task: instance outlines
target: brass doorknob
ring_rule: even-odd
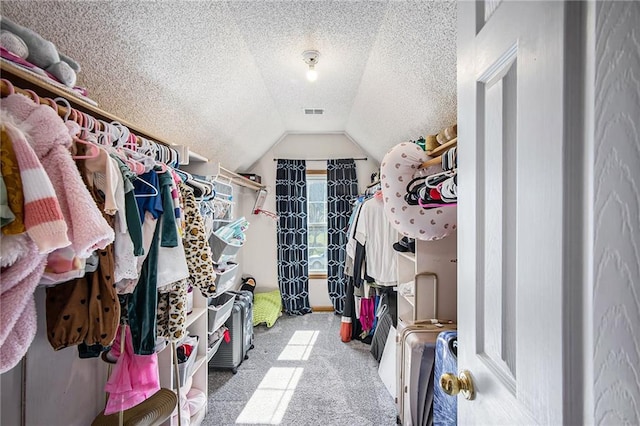
[[[462,370],[457,378],[453,373],[444,373],[440,378],[440,385],[444,392],[450,395],[454,396],[461,392],[464,397],[468,400],[472,400],[475,396],[473,382],[471,377],[471,373],[467,370]]]

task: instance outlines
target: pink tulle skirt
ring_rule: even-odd
[[[105,391],[110,393],[104,414],[107,415],[128,409],[142,402],[160,390],[157,354],[147,355],[136,355],[133,350],[130,328],[125,326],[126,330],[124,353],[120,352],[121,344],[120,340],[121,328],[117,333],[116,338],[112,346],[111,355],[117,356],[118,360],[105,387]]]

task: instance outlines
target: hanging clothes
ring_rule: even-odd
[[[165,212],[160,219],[160,224],[162,240],[161,244],[159,248],[158,259],[157,289],[161,292],[167,292],[172,284],[187,279],[189,274],[183,242],[181,237],[178,232],[178,225],[175,214],[174,193],[175,184],[171,173],[168,171],[161,175],[161,180],[168,189],[165,188],[166,193],[162,197],[163,211]]]
[[[179,188],[184,204],[185,227],[184,240],[185,253],[189,272],[189,284],[194,288],[198,288],[205,297],[213,297],[216,291],[216,287],[215,283],[216,275],[213,264],[212,253],[208,240],[203,219],[201,215],[194,195],[194,191],[184,183],[180,183]]]
[[[80,278],[55,286],[47,288],[46,297],[47,336],[52,347],[56,350],[83,343],[88,346],[99,345],[103,347],[109,346],[115,338],[120,316],[120,304],[117,296],[114,280],[115,260],[112,243],[103,249],[98,250],[98,267],[96,271],[87,273]],[[103,193],[92,187],[91,193],[97,206],[104,212],[104,202]],[[104,213],[104,218],[112,225],[116,219]],[[84,170],[84,164],[79,166]]]
[[[70,277],[65,273],[77,270],[78,262],[74,259],[87,259],[95,249],[103,249],[114,240],[114,232],[97,208],[82,179],[68,149],[72,140],[68,130],[53,109],[47,106],[37,104],[25,96],[14,93],[3,100],[2,106],[13,118],[17,126],[28,129],[29,142],[50,180],[53,187],[65,221],[68,227],[67,236],[71,242],[70,246],[56,250],[49,254],[45,274],[50,282],[63,282]]]
[[[21,177],[17,159],[12,145],[8,136],[3,129],[0,145],[0,165],[7,192],[7,204],[14,217],[10,223],[2,226],[2,235],[11,235],[20,234],[26,232],[26,228],[24,225],[24,197]],[[8,121],[3,113],[2,122],[5,123]]]
[[[137,179],[137,175],[125,164],[121,158],[114,154],[111,155],[118,165],[123,178],[123,185],[125,204],[125,216],[127,231],[133,244],[133,252],[135,256],[140,256],[144,255],[141,220],[140,215],[135,198],[133,182]]]
[[[378,285],[392,286],[396,284],[397,280],[396,273],[396,258],[393,244],[397,241],[398,233],[385,216],[382,198],[374,196],[363,204],[360,213],[355,233],[355,240],[366,247],[366,273],[377,281]]]
[[[158,293],[157,320],[157,336],[176,342],[180,340],[184,337],[186,332],[187,304],[188,280],[182,280],[177,283],[168,291],[164,293]]]
[[[37,327],[34,293],[45,267],[46,256],[39,254],[37,246],[26,236],[26,234],[11,236],[3,236],[1,240],[3,257],[2,270],[2,278],[0,282],[0,326],[0,374],[5,372],[15,367],[25,354],[35,336]],[[11,259],[11,263],[5,263],[6,259]]]
[[[21,182],[24,200],[22,211],[25,231],[37,246],[40,253],[47,254],[59,248],[67,247],[71,244],[67,236],[67,225],[62,215],[61,209],[51,182],[47,174],[40,163],[35,153],[27,141],[26,136],[16,127],[10,123],[11,119],[7,114],[3,114],[2,143],[11,145],[19,168]]]
[[[150,184],[153,188],[143,184],[134,184],[137,197],[136,201],[141,214],[144,218],[143,234],[146,230],[147,236],[152,231],[151,243],[148,250],[145,246],[146,257],[142,264],[139,279],[133,291],[128,299],[128,319],[131,330],[134,353],[141,355],[148,355],[155,352],[157,293],[157,273],[158,251],[160,235],[160,228],[156,225],[163,212],[162,202],[163,190],[156,170],[151,170],[140,177]],[[149,196],[140,197],[141,193]]]

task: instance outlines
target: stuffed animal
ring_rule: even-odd
[[[253,293],[255,289],[256,283],[254,278],[250,276],[246,276],[248,277],[243,277],[242,280],[243,286],[242,284],[241,290],[251,291]]]
[[[2,46],[16,55],[26,60],[36,66],[50,73],[60,80],[66,86],[73,87],[76,82],[76,73],[80,71],[80,65],[72,59],[59,52],[53,43],[45,39],[35,32],[19,25],[11,21],[5,17],[0,17],[0,28],[2,32],[0,39]]]

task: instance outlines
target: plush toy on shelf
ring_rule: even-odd
[[[72,88],[75,85],[80,66],[76,61],[59,52],[54,44],[33,31],[15,23],[3,16],[0,19],[0,27],[1,31],[0,42],[1,46],[13,54],[25,60],[52,75],[65,85]],[[36,69],[31,69],[40,74],[46,74]]]

